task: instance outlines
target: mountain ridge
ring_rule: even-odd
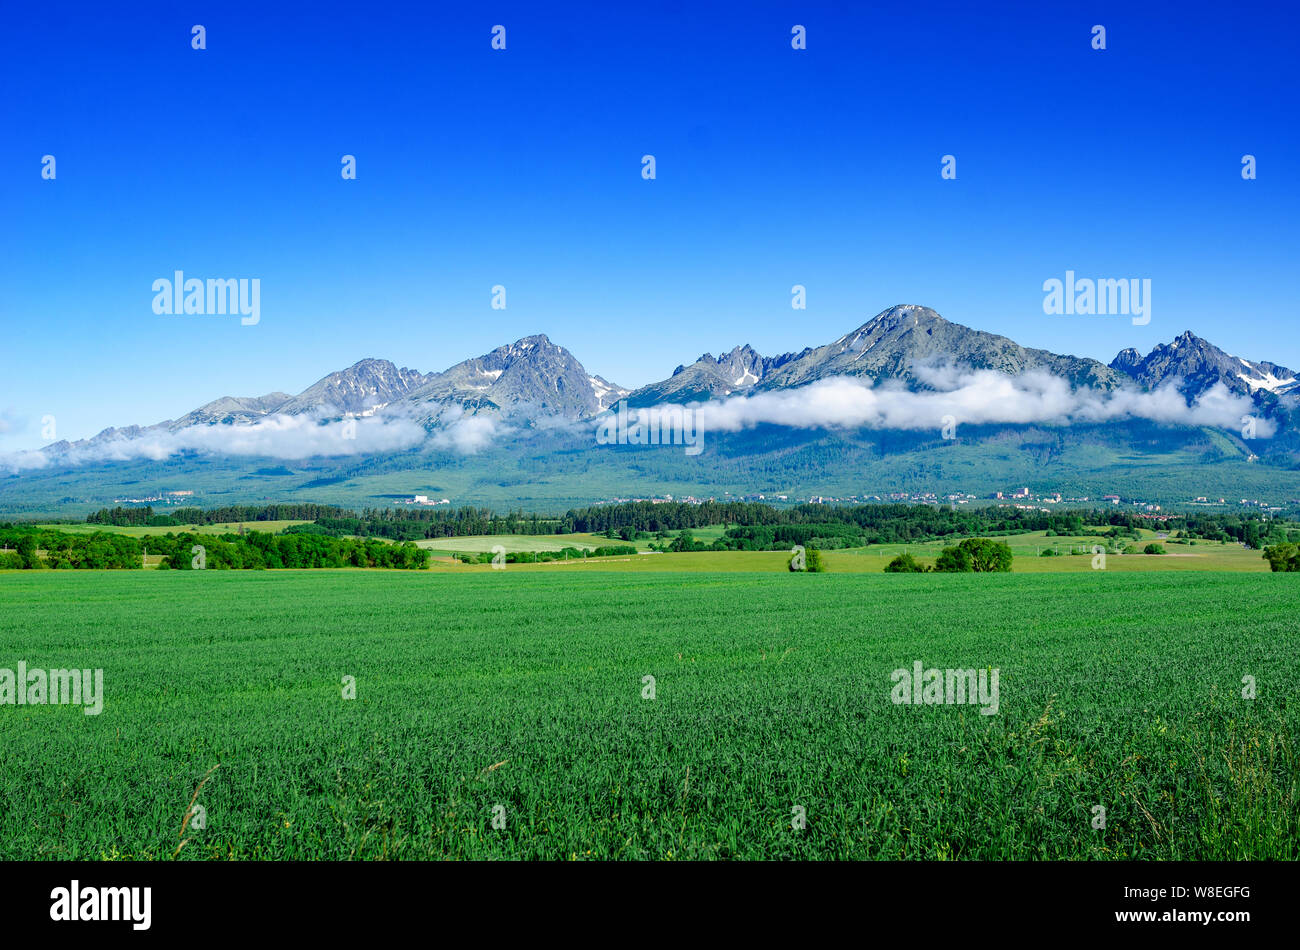
[[[1254,362],[1230,354],[1186,329],[1170,343],[1157,344],[1144,358],[1133,347],[1122,350],[1110,364],[1112,368],[1122,372],[1144,387],[1153,388],[1172,378],[1179,380],[1179,390],[1189,398],[1200,395],[1217,383],[1222,383],[1232,392],[1252,397],[1259,394],[1289,395],[1300,391],[1300,379],[1289,369],[1270,362]]]
[[[294,396],[279,391],[256,397],[221,396],[176,419],[147,426],[112,427],[85,441],[56,443],[41,450],[60,453],[78,446],[134,437],[159,429],[177,431],[191,426],[250,425],[277,415],[313,414],[332,419],[402,412],[429,428],[446,415],[493,413],[525,420],[551,416],[577,421],[593,418],[625,399],[630,407],[699,402],[738,395],[791,389],[833,377],[900,381],[909,386],[925,385],[917,370],[940,362],[1014,376],[1040,370],[1066,379],[1073,386],[1108,392],[1129,384],[1151,390],[1174,380],[1189,401],[1221,381],[1229,390],[1272,409],[1283,398],[1290,406],[1300,394],[1300,380],[1292,370],[1270,362],[1254,362],[1230,355],[1187,330],[1169,344],[1159,344],[1144,357],[1134,348],[1125,348],[1107,365],[1097,360],[1024,347],[1009,338],[948,321],[929,307],[904,303],[887,308],[829,344],[765,357],[746,342],[716,357],[707,351],[691,364],[679,365],[668,378],[629,391],[586,369],[571,352],[539,332],[427,375],[372,356],[345,368],[328,374]]]

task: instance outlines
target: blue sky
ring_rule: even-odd
[[[716,4],[660,3],[611,7],[557,4],[403,5],[133,3],[128,5],[11,6],[0,46],[0,214],[1,450],[39,446],[41,416],[55,415],[60,439],[87,437],[105,427],[170,419],[218,396],[301,390],[326,373],[373,355],[429,373],[537,331],[570,349],[589,370],[631,388],[667,376],[676,365],[747,342],[768,354],[829,342],[893,303],[927,304],[948,318],[1034,346],[1108,360],[1124,345],[1145,351],[1188,328],[1237,355],[1299,367],[1297,121],[1292,70],[1300,15],[1285,6],[1099,3]],[[180,269],[189,277],[261,279],[261,322],[242,327],[237,317],[155,315],[151,283]],[[1043,314],[1043,282],[1070,269],[1080,276],[1151,279],[1153,319]],[[1258,180],[1241,180],[1241,156],[1257,155]],[[790,309],[791,285],[807,286],[807,310]],[[791,25],[807,26],[808,49],[791,50]],[[207,50],[190,49],[191,25],[207,27]],[[340,178],[342,155],[356,155],[358,179]],[[942,155],[957,157],[957,180],[939,177]],[[507,50],[490,49],[492,25],[506,26]],[[657,180],[642,180],[640,157],[655,154]],[[1092,25],[1107,27],[1107,50],[1090,48]],[[507,310],[490,309],[494,284],[507,287]],[[57,179],[41,180],[44,154],[56,156]]]

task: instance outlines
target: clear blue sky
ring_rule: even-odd
[[[429,372],[538,331],[570,349],[590,371],[632,387],[665,377],[677,364],[745,342],[768,354],[829,342],[893,303],[925,303],[950,319],[1044,348],[1108,360],[1124,345],[1148,349],[1189,328],[1235,354],[1300,367],[1297,216],[1300,194],[1294,74],[1300,17],[1290,4],[970,3],[652,3],[648,5],[150,3],[9,5],[0,50],[1,107],[0,450],[38,446],[41,415],[56,415],[60,438],[88,437],[107,425],[160,422],[219,396],[302,390],[322,375],[371,355]],[[261,278],[261,323],[247,328],[231,317],[154,315],[151,282],[180,268],[189,276]],[[1126,317],[1044,316],[1042,282],[1069,269],[1082,276],[1151,278],[1152,322],[1139,328]],[[790,310],[790,285],[808,287],[808,310]],[[1258,156],[1258,181],[1241,180],[1242,154]],[[940,179],[941,155],[956,155],[958,180]],[[489,308],[492,285],[507,286],[507,311]],[[790,49],[793,24],[807,26],[808,50]],[[658,180],[640,178],[642,154],[656,155]],[[341,180],[342,155],[357,156],[358,180]],[[1107,26],[1107,50],[1090,48],[1092,25]],[[194,23],[207,27],[207,50],[190,49]],[[490,29],[507,26],[507,50],[492,51]],[[56,156],[57,180],[41,180],[42,155]]]

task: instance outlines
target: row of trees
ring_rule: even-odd
[[[322,517],[352,514],[341,507],[304,503],[288,503],[267,505],[239,505],[208,509],[193,507],[177,508],[165,514],[156,514],[152,506],[104,508],[87,516],[86,523],[119,526],[151,526],[160,527],[288,520],[312,520]]]
[[[291,533],[317,533],[337,536],[352,535],[400,540],[412,540],[487,535],[552,535],[562,533],[559,520],[533,516],[527,519],[515,513],[505,517],[497,516],[486,509],[463,508],[454,511],[445,509],[440,511],[368,510],[360,514],[345,513],[317,518],[312,524],[292,526],[285,531]]]
[[[589,532],[631,540],[644,534],[674,532],[716,525],[770,528],[781,526],[824,526],[818,534],[801,533],[802,544],[817,536],[832,548],[836,537],[852,538],[852,543],[902,543],[973,535],[994,536],[1041,530],[1062,535],[1096,533],[1099,524],[1107,536],[1129,534],[1153,523],[1133,512],[1110,508],[1053,512],[994,506],[957,508],[922,504],[869,504],[850,506],[803,504],[780,508],[761,502],[654,503],[643,501],[577,508],[557,517],[513,511],[503,516],[485,508],[369,508],[359,511],[307,503],[225,507],[213,509],[185,508],[157,515],[151,507],[102,509],[86,518],[91,524],[176,526],[284,520],[312,521],[313,527],[299,526],[294,532],[409,540],[477,535],[548,535]],[[1300,526],[1268,520],[1260,513],[1191,512],[1157,522],[1176,536],[1221,541],[1235,540],[1256,548],[1279,543],[1300,543]],[[746,541],[765,550],[780,545],[761,534],[728,534],[727,549],[746,549]],[[853,530],[824,531],[828,524]]]
[[[69,534],[55,530],[5,525],[0,528],[0,569],[41,569],[47,567],[69,569],[138,569],[144,565],[140,540],[116,533],[98,532],[87,535]]]
[[[678,531],[722,524],[754,528],[784,525],[843,525],[856,527],[864,543],[901,543],[970,535],[993,536],[1039,531],[1076,536],[1098,531],[1084,526],[1103,526],[1102,534],[1135,536],[1138,528],[1151,528],[1153,520],[1130,511],[1109,508],[1047,512],[1000,506],[958,507],[918,504],[869,504],[850,506],[803,504],[781,509],[762,503],[738,502],[670,503],[630,502],[571,510],[560,521],[560,530],[600,533],[629,529],[634,532]],[[1300,543],[1300,526],[1267,520],[1262,513],[1196,513],[1170,516],[1154,523],[1190,538],[1240,541],[1249,544],[1255,539],[1280,538]]]
[[[592,549],[566,547],[558,551],[529,551],[507,552],[504,556],[505,563],[541,563],[565,560],[581,560],[585,558],[597,558],[638,554],[635,546],[623,546],[613,545],[599,547]],[[492,552],[481,552],[476,555],[462,554],[457,558],[466,564],[483,563],[491,563],[495,556]]]
[[[372,538],[336,538],[318,535],[273,535],[262,532],[249,532],[243,535],[226,534],[218,537],[198,534],[167,535],[164,539],[150,539],[150,547],[161,547],[166,555],[160,567],[178,569],[254,569],[359,567],[398,569],[423,569],[428,567],[432,553],[409,542],[395,544]],[[195,547],[202,547],[202,558],[196,561]]]
[[[824,550],[862,546],[868,543],[869,534],[856,524],[836,523],[809,523],[801,524],[746,526],[728,529],[715,546],[720,550],[781,550],[796,545]]]
[[[390,543],[374,538],[363,539],[305,535],[276,535],[254,531],[241,535],[233,534],[169,533],[163,536],[136,538],[117,533],[72,534],[51,529],[7,526],[0,527],[0,569],[140,569],[147,555],[161,555],[160,569],[234,569],[364,567],[403,569],[427,569],[431,554],[412,543]]]
[[[954,546],[944,547],[938,556],[933,567],[922,566],[910,553],[905,553],[892,559],[884,570],[892,573],[950,572],[954,573],[977,572],[1011,572],[1013,556],[1009,545],[986,538],[968,538]]]

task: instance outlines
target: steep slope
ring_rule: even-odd
[[[280,407],[276,411],[291,414],[320,411],[334,411],[353,414],[368,414],[403,398],[427,383],[429,378],[415,370],[397,367],[389,361],[380,359],[363,359],[347,369],[331,373]]]
[[[464,361],[431,377],[420,387],[409,394],[409,400],[434,415],[443,408],[457,406],[472,412],[487,410],[583,418],[596,414],[629,392],[590,373],[565,349],[552,343],[545,334],[537,334],[497,348],[485,355]]]
[[[1180,391],[1192,398],[1221,382],[1232,392],[1248,396],[1271,393],[1281,396],[1300,393],[1300,380],[1293,371],[1269,362],[1253,362],[1231,355],[1188,330],[1168,344],[1159,344],[1144,359],[1133,349],[1123,350],[1111,363],[1111,367],[1124,373],[1146,388],[1155,388],[1172,378],[1178,380]]]
[[[259,397],[221,397],[175,420],[161,424],[169,429],[176,430],[194,425],[219,424],[248,424],[275,412],[293,398],[287,393],[275,392]]]

